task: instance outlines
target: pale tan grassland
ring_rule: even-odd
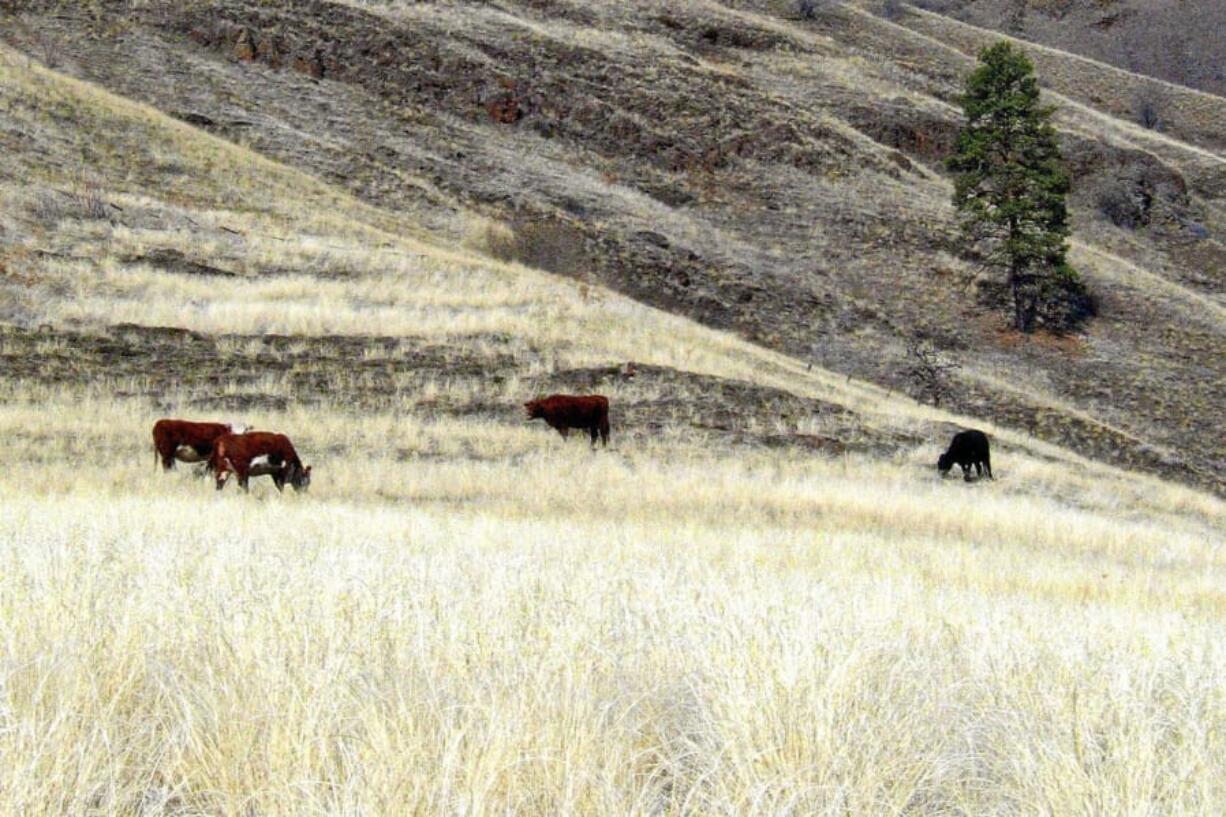
[[[0,815],[252,815],[495,814],[1214,815],[1226,809],[1226,655],[1223,651],[1226,506],[1206,494],[1090,462],[1022,435],[985,426],[998,444],[995,484],[936,478],[937,439],[879,459],[722,445],[679,418],[658,432],[615,426],[613,447],[594,455],[516,413],[527,379],[562,368],[638,360],[822,399],[854,410],[863,424],[928,434],[930,422],[959,419],[573,281],[406,237],[412,219],[367,208],[321,184],[91,88],[0,56],[0,92],[37,141],[64,155],[63,121],[95,120],[100,145],[127,133],[182,170],[173,185],[162,172],[128,183],[133,155],[101,150],[95,169],[114,203],[151,217],[128,225],[68,219],[26,239],[7,262],[34,271],[29,322],[102,333],[121,321],[189,328],[217,336],[223,355],[262,353],[256,334],[371,335],[425,338],[480,357],[497,333],[525,354],[524,379],[487,384],[460,377],[427,383],[392,412],[352,409],[343,390],[280,412],[254,408],[234,418],[290,433],[316,477],[308,495],[279,494],[259,479],[248,496],[155,467],[148,428],[160,413],[190,414],[196,393],[125,399],[139,384],[106,377],[56,386],[0,381]],[[160,247],[238,274],[233,278],[181,276],[126,259]],[[429,407],[435,396],[495,404],[497,416],[448,416]],[[72,164],[19,167],[33,187],[68,185]],[[619,382],[608,389],[613,401],[663,397],[657,385]],[[271,374],[257,385],[263,394],[293,395],[285,377]],[[36,352],[69,355],[72,343],[52,334]],[[0,183],[0,199],[18,203],[28,185]]]
[[[993,488],[936,479],[927,448],[895,462],[704,450],[673,435],[622,443],[598,456],[521,425],[321,412],[250,417],[262,426],[291,428],[318,477],[309,494],[277,496],[265,480],[247,496],[214,490],[187,472],[156,473],[141,405],[84,395],[33,394],[0,407],[0,429],[14,456],[0,477],[3,635],[4,813],[530,813],[553,814],[1213,813],[1224,800],[1221,618],[1225,610],[1221,504],[1179,488],[1150,491],[1125,477],[1093,479],[1062,464],[1019,458],[1004,465]],[[398,445],[422,452],[404,460],[385,453]]]

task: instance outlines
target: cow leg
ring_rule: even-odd
[[[987,475],[990,480],[994,481],[994,478],[992,474],[990,462],[990,455],[986,454],[983,461],[983,466],[986,471]]]
[[[570,429],[565,426],[557,426],[556,429],[564,440],[568,439]]]
[[[984,471],[982,462],[977,461],[974,465],[976,471],[977,477],[981,479],[984,475]]]
[[[610,434],[610,426],[607,417],[601,421],[599,430],[603,447],[607,447]]]
[[[598,426],[594,425],[589,428],[591,449],[595,452],[598,436]]]

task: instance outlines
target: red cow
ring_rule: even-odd
[[[242,433],[246,427],[212,422],[195,422],[182,420],[162,419],[155,423],[152,433],[155,453],[155,464],[159,458],[164,470],[171,470],[177,461],[192,463],[207,462],[211,457],[216,440],[225,434]]]
[[[607,446],[610,433],[608,397],[600,395],[581,396],[565,395],[552,395],[547,397],[526,402],[524,406],[529,420],[542,419],[551,427],[555,429],[566,439],[570,429],[587,430],[590,435],[592,448],[595,449],[598,433],[603,446]]]
[[[216,478],[216,490],[223,489],[229,474],[234,473],[244,491],[249,490],[248,481],[251,476],[270,475],[278,491],[282,491],[287,482],[298,491],[306,491],[311,483],[311,467],[303,465],[289,438],[282,434],[266,432],[250,432],[243,434],[232,434],[221,437],[216,442],[210,464]]]

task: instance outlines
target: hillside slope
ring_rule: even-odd
[[[1112,64],[1117,67],[1215,94],[1226,95],[1226,55],[1221,47],[1221,31],[1226,25],[1226,8],[1214,0],[1046,0],[924,0],[917,5],[978,26],[997,29],[1005,33]]]
[[[268,817],[305,815],[747,815],[1012,814],[1023,804],[1050,813],[1221,814],[1226,800],[1225,502],[1187,487],[1101,463],[986,420],[954,415],[569,276],[496,260],[422,228],[416,209],[373,205],[309,173],[0,47],[0,560],[0,816]],[[152,462],[149,425],[163,415],[229,418],[288,433],[314,475],[309,494],[278,493],[262,477],[246,496]],[[614,406],[612,445],[596,453],[523,418],[524,398],[556,389],[605,391]],[[992,435],[995,481],[940,480],[932,465],[952,429],[972,422]]]
[[[378,207],[402,212],[427,231],[476,242],[543,268],[594,283],[847,375],[901,390],[905,343],[918,332],[936,338],[965,365],[951,407],[1072,446],[1093,456],[1222,491],[1226,472],[1222,411],[1226,375],[1224,290],[1226,163],[1211,132],[1226,111],[1199,98],[1189,114],[1186,143],[1175,124],[1162,135],[1132,127],[1109,100],[1063,99],[1060,121],[1077,186],[1075,259],[1099,298],[1101,317],[1068,340],[1016,337],[978,294],[975,271],[957,257],[947,184],[937,170],[959,121],[951,104],[974,48],[886,21],[848,4],[800,20],[790,4],[685,2],[594,5],[563,0],[488,3],[353,3],[303,0],[275,5],[212,0],[195,4],[98,2],[87,13],[74,4],[32,3],[6,21],[4,37],[19,49],[349,190]],[[487,218],[511,224],[516,234],[486,228]],[[1102,213],[1105,200],[1122,203],[1111,211],[1119,227]]]

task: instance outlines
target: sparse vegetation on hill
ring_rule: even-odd
[[[1099,60],[1130,71],[1220,95],[1226,94],[1226,55],[1220,47],[1219,33],[1226,24],[1226,9],[1217,0],[1184,0],[1162,3],[1139,0],[1065,0],[1056,3],[1045,0],[924,0],[915,5],[952,16],[958,19]]]

